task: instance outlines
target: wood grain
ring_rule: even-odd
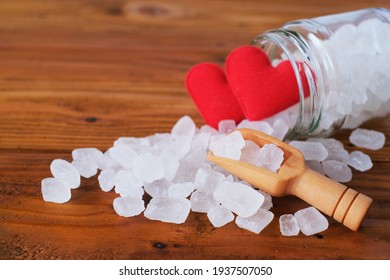
[[[70,159],[70,153],[74,148],[94,146],[105,151],[119,136],[144,136],[159,132],[167,132],[180,116],[188,114],[200,125],[204,123],[185,91],[184,80],[187,69],[200,61],[210,61],[222,64],[227,54],[234,48],[248,43],[252,38],[270,28],[274,28],[289,20],[307,18],[373,6],[390,7],[390,3],[383,1],[327,1],[319,2],[303,0],[243,1],[234,0],[214,1],[142,1],[108,0],[86,1],[15,0],[0,2],[0,259],[390,259],[390,205],[390,141],[379,151],[368,151],[374,162],[374,168],[367,173],[354,172],[354,179],[346,185],[372,197],[375,201],[359,232],[353,232],[331,219],[329,230],[314,236],[282,237],[278,227],[278,217],[285,213],[292,213],[308,205],[293,196],[274,199],[275,220],[259,235],[240,229],[233,223],[218,229],[212,227],[205,214],[192,213],[183,225],[166,224],[145,219],[142,215],[128,219],[117,216],[112,209],[113,193],[104,193],[99,190],[96,178],[82,180],[82,186],[73,192],[72,200],[67,204],[59,205],[43,202],[40,191],[40,179],[50,176],[49,165],[54,158]],[[390,138],[390,123],[389,118],[370,122],[365,127],[382,131]],[[336,135],[350,151],[356,149],[348,144],[349,130]]]

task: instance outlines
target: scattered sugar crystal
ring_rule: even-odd
[[[265,121],[251,121],[247,123],[246,124],[246,128],[248,128],[256,130],[264,133],[270,135],[273,133],[273,129],[269,123]]]
[[[243,119],[237,126],[237,128],[247,128],[247,126],[249,122],[249,120],[247,119]]]
[[[256,190],[259,192],[264,196],[264,201],[262,205],[261,206],[262,209],[269,210],[273,207],[272,196],[265,192],[261,190]]]
[[[358,128],[351,133],[349,140],[354,146],[361,147],[373,150],[378,150],[382,148],[383,148],[385,141],[385,135],[381,132],[366,129]]]
[[[141,178],[136,174],[130,170],[121,170],[116,173],[115,178],[115,192],[123,196],[142,197],[143,193],[143,188],[142,190],[143,183]]]
[[[282,119],[276,119],[272,126],[273,131],[271,135],[276,138],[280,140],[283,140],[289,130],[289,127],[287,123]]]
[[[312,207],[310,207],[297,211],[294,215],[297,221],[298,225],[298,226],[302,233],[308,236],[311,235],[324,231],[328,228],[329,224],[328,221],[316,208]]]
[[[242,217],[248,217],[256,213],[256,212],[264,202],[264,196],[252,188],[248,186],[241,183],[232,183],[225,181],[217,186],[213,194],[215,200],[220,203],[225,207]]]
[[[109,169],[120,168],[120,164],[118,162],[111,158],[110,153],[110,149],[105,152],[98,160],[97,163],[98,169],[102,170]]]
[[[272,172],[276,172],[279,170],[284,159],[284,152],[278,147],[274,144],[265,144],[261,149],[257,165],[268,170]]]
[[[339,141],[335,139],[331,138],[313,138],[308,140],[313,141],[314,141],[322,143],[328,152],[328,156],[327,156],[326,160],[336,160],[344,162],[347,162],[348,156],[348,152],[344,149],[344,145]]]
[[[119,143],[110,149],[109,148],[110,157],[119,163],[122,167],[127,169],[131,168],[133,159],[137,156],[137,152],[135,151],[127,145],[122,143]]]
[[[245,145],[245,141],[239,131],[235,131],[223,137],[216,142],[212,148],[212,150],[215,156],[228,158],[230,159],[239,160],[241,155],[241,150]]]
[[[149,183],[160,179],[164,177],[164,167],[160,159],[154,155],[150,153],[145,153],[147,154],[142,154],[137,157],[134,159],[132,167],[134,172],[138,177],[142,178],[143,181]]]
[[[144,184],[144,188],[145,192],[149,194],[152,197],[163,197],[168,195],[168,190],[169,188],[172,184],[173,183],[164,178],[160,179],[153,182]]]
[[[280,230],[283,236],[294,236],[298,235],[300,230],[296,218],[291,214],[285,214],[280,216],[279,221],[280,226]]]
[[[219,135],[219,132],[214,128],[208,125],[205,125],[201,126],[201,127],[199,131],[201,133],[207,133],[211,135]]]
[[[184,223],[190,212],[191,204],[189,200],[185,198],[175,199],[168,197],[155,197],[151,199],[144,212],[144,216],[149,219],[154,220],[170,223],[174,223],[179,224]]]
[[[175,140],[179,137],[186,137],[191,138],[195,135],[196,126],[192,119],[188,116],[183,116],[183,117],[179,119],[175,125],[173,127],[171,131],[171,135],[172,135]]]
[[[218,205],[213,207],[208,211],[207,216],[210,221],[214,227],[221,227],[234,220],[234,216],[232,212],[228,209],[222,206],[222,205]]]
[[[178,137],[168,145],[168,147],[163,151],[168,152],[171,154],[179,160],[181,159],[189,153],[191,149],[191,138],[183,136],[184,137]]]
[[[70,188],[63,180],[54,178],[46,178],[42,180],[41,185],[41,190],[44,201],[49,202],[60,203],[64,203],[70,200],[71,196],[71,190]]]
[[[142,213],[145,209],[144,201],[142,199],[130,197],[118,197],[114,199],[113,203],[113,207],[115,211],[119,216],[128,217],[136,216]]]
[[[328,152],[327,150],[322,143],[318,142],[304,141],[291,141],[289,144],[297,149],[302,152],[303,156],[304,156],[305,160],[316,160],[321,161],[325,160],[328,156]]]
[[[305,161],[306,166],[314,171],[315,171],[320,174],[325,175],[325,173],[323,169],[323,167],[320,161],[315,160],[311,160],[309,161]]]
[[[103,153],[99,150],[96,148],[77,148],[79,149],[74,149],[72,152],[72,156],[73,160],[85,159],[86,158],[91,161],[97,163],[99,160],[103,155]]]
[[[339,161],[333,160],[327,160],[322,162],[322,164],[325,175],[334,180],[338,182],[342,182],[343,183],[351,181],[352,177],[352,173],[351,169],[346,165],[348,164]]]
[[[348,159],[348,165],[359,171],[363,172],[368,170],[372,168],[373,164],[369,156],[360,151],[354,151],[350,153]]]
[[[257,144],[250,140],[245,140],[245,146],[242,148],[241,153],[240,161],[241,161],[254,165],[258,165],[261,153],[261,149]]]
[[[236,128],[236,124],[234,120],[221,120],[218,125],[218,130],[219,132],[224,134],[228,133],[232,131]]]
[[[56,159],[51,162],[50,168],[51,172],[54,177],[55,178],[63,181],[69,188],[74,189],[79,187],[80,185],[80,175],[78,171],[72,164],[65,160],[61,159]]]
[[[213,207],[217,205],[217,203],[213,197],[212,193],[209,192],[204,190],[195,190],[191,195],[190,199],[191,205],[191,210],[194,212],[206,213]]]
[[[113,169],[106,169],[101,171],[98,177],[98,180],[100,188],[105,192],[109,192],[110,191],[114,188],[115,182],[115,173]]]
[[[198,147],[199,147],[205,150],[208,148],[210,142],[211,134],[209,133],[202,133],[204,132],[200,133],[195,136],[194,137],[191,144],[191,148],[194,149]]]
[[[201,149],[197,149],[192,151],[190,152],[192,153],[187,154],[184,158],[180,160],[180,165],[176,175],[173,181],[173,182],[178,183],[188,182],[190,181],[194,182],[195,178],[197,172],[199,167],[205,166],[209,165],[206,162],[206,158],[207,154],[205,150]]]
[[[201,167],[203,168],[199,168],[196,174],[195,180],[194,183],[197,189],[202,189],[210,192],[215,190],[215,189],[218,185],[220,183],[225,179],[225,175],[221,173],[210,168]]]
[[[195,189],[195,186],[193,182],[188,182],[186,183],[180,183],[171,185],[168,189],[168,196],[172,198],[185,198],[189,196]]]
[[[177,173],[180,163],[179,161],[174,155],[167,151],[163,151],[160,156],[160,160],[163,164],[164,174],[164,178],[170,181],[172,181],[175,177]]]
[[[92,161],[89,157],[84,157],[86,158],[77,158],[72,161],[72,165],[76,168],[81,176],[85,178],[89,178],[95,175],[96,175],[98,167],[96,162]]]
[[[274,217],[273,213],[267,210],[260,208],[255,214],[249,217],[245,217],[237,216],[235,221],[238,227],[242,228],[255,233],[258,234],[272,221]]]

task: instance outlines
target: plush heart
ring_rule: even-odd
[[[228,83],[224,71],[217,65],[206,62],[193,66],[186,75],[186,84],[187,90],[194,102],[203,118],[207,124],[217,129],[219,121],[223,120],[232,119],[237,123],[244,119],[244,115],[239,104]]]
[[[260,120],[271,116],[299,102],[298,86],[290,61],[282,61],[276,68],[272,66],[268,56],[258,48],[253,46],[243,46],[232,51],[226,61],[226,71],[229,84],[237,100],[240,104],[246,118],[250,120]]]

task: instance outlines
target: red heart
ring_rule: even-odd
[[[226,61],[226,71],[229,83],[237,99],[240,104],[246,118],[250,120],[260,120],[271,116],[299,102],[298,88],[295,75],[290,62],[288,61],[281,62],[276,68],[271,65],[269,58],[266,54],[257,47],[249,46],[243,46],[232,51]]]
[[[239,104],[228,83],[224,71],[218,66],[211,63],[205,62],[192,67],[187,74],[186,79],[186,86],[189,93],[203,118],[207,124],[217,129],[219,121],[223,120],[232,119],[237,123],[244,119],[244,115]]]

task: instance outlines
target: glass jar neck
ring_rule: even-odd
[[[332,60],[328,58],[327,54],[318,49],[319,44],[316,45],[317,36],[313,35],[313,30],[319,32],[319,27],[315,26],[315,22],[305,21],[290,22],[280,29],[275,30],[271,30],[255,38],[252,43],[267,53],[271,61],[276,59],[289,60],[295,75],[298,88],[299,99],[299,103],[292,109],[297,111],[295,123],[290,129],[286,139],[306,138],[315,134],[321,120],[326,94],[329,90],[328,86],[329,76],[333,75],[333,68]],[[325,133],[330,134],[330,130]]]

